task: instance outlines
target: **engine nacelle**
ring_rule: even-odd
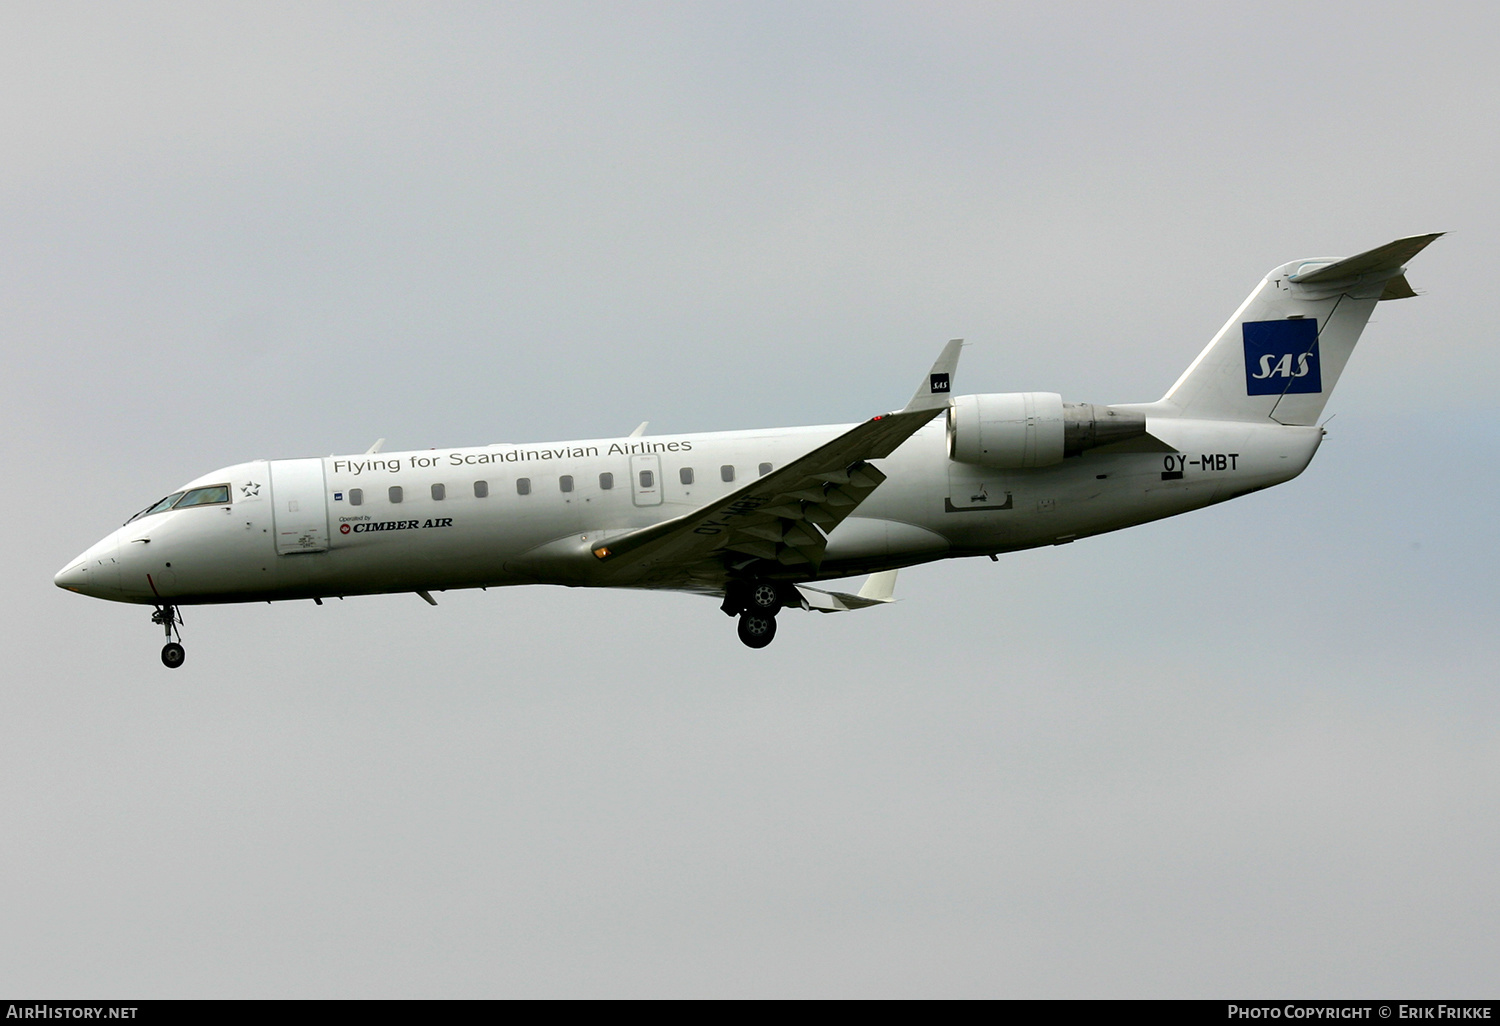
[[[998,469],[1020,469],[1048,466],[1088,450],[1146,435],[1145,415],[1091,404],[1064,403],[1058,393],[1019,393],[968,395],[955,398],[948,414],[949,455],[955,461]]]
[[[1062,398],[1057,393],[1020,393],[969,395],[956,397],[949,412],[949,455],[956,461],[1000,469],[1014,469],[1048,466],[1064,459],[1064,427]]]

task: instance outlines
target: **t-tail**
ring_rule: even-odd
[[[1406,263],[1444,232],[1404,238],[1343,260],[1317,259],[1292,261],[1270,272],[1161,400],[1146,408],[1153,416],[1213,420],[1256,421],[1267,419],[1286,425],[1315,425],[1377,301],[1414,297],[1404,273]]]

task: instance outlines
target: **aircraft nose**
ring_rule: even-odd
[[[58,572],[54,578],[55,586],[80,593],[86,593],[89,580],[88,570],[89,566],[88,562],[80,557]]]
[[[120,570],[117,559],[118,540],[116,535],[111,534],[64,566],[54,577],[54,582],[58,587],[84,595],[101,598],[120,598]]]

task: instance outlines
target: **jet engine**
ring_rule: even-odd
[[[951,460],[998,469],[1022,469],[1052,465],[1081,452],[1146,435],[1145,415],[1086,403],[1066,403],[1055,393],[1030,392],[1022,393],[966,395],[955,398],[948,414],[948,446]]]

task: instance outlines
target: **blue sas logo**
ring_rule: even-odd
[[[1314,318],[1242,323],[1247,391],[1247,395],[1277,395],[1321,392],[1321,377],[1317,343],[1318,325]]]

